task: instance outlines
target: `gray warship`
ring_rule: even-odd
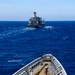
[[[46,54],[42,56],[38,58],[37,58],[28,64],[24,66],[13,74],[14,75],[67,75],[66,71],[65,70],[61,64],[56,58],[57,57],[55,57],[51,54]],[[63,56],[63,58],[64,58],[64,57]]]
[[[45,23],[42,19],[41,17],[37,17],[36,14],[36,12],[33,12],[34,16],[35,17],[31,17],[29,20],[29,22],[28,27],[32,27],[36,28],[43,27]]]

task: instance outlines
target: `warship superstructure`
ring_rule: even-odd
[[[45,55],[44,55],[36,59],[23,67],[19,70],[12,75],[67,75],[67,74],[64,69],[60,62],[52,55],[51,54],[47,54]]]
[[[44,26],[45,22],[43,21],[41,17],[37,17],[36,14],[36,12],[34,12],[34,17],[31,17],[29,20],[29,22],[28,26],[31,27],[38,28]]]

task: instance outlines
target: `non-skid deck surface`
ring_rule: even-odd
[[[50,66],[50,62],[43,62],[43,64],[36,67],[33,71],[33,75],[54,75],[54,72],[53,67],[49,66],[51,67],[47,70],[49,71],[46,71],[46,68],[49,63]]]

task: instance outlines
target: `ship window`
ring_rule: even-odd
[[[56,75],[62,75],[62,72],[61,72]]]
[[[36,64],[39,65],[39,62]]]
[[[39,62],[37,63],[30,68],[33,69],[40,64]]]
[[[33,65],[32,68],[33,70]]]
[[[38,66],[38,63],[35,65]]]
[[[32,67],[35,68],[35,65]]]

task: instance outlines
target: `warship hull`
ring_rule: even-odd
[[[67,74],[64,69],[62,65],[60,63],[54,56],[50,54],[45,54],[47,55],[44,55],[36,59],[23,67],[19,70],[12,75],[67,75]]]
[[[40,26],[38,25],[28,25],[28,27],[36,28],[40,28]]]
[[[34,12],[34,17],[31,17],[29,20],[28,28],[29,27],[39,28],[44,26],[44,22],[41,17],[37,17],[36,14],[36,12]]]
[[[28,27],[36,28],[40,28],[45,26],[43,25],[28,25]]]

